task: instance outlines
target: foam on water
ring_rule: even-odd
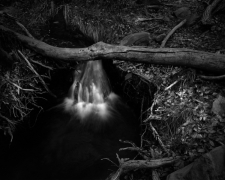
[[[99,121],[105,122],[110,120],[112,116],[118,113],[114,109],[115,103],[120,98],[116,94],[111,91],[110,84],[106,75],[103,69],[101,61],[88,61],[84,70],[82,75],[75,71],[74,81],[70,89],[69,96],[64,99],[63,106],[65,111],[70,113],[73,116],[80,120],[81,123],[87,123],[87,121]]]

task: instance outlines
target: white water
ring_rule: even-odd
[[[68,97],[64,99],[63,107],[64,105],[64,110],[68,112],[75,117],[79,119],[81,123],[86,123],[91,120],[105,122],[109,120],[112,115],[115,115],[114,108],[115,103],[118,99],[118,96],[111,91],[110,84],[102,66],[101,61],[89,61],[86,65],[84,72],[80,71],[76,71],[75,74],[74,81],[70,89],[70,92]],[[79,80],[81,73],[83,73],[82,77]]]

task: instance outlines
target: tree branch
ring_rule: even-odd
[[[24,43],[30,48],[43,55],[53,58],[68,61],[84,61],[102,59],[102,60],[113,59],[128,61],[138,62],[167,65],[186,66],[190,67],[204,70],[219,73],[224,73],[225,67],[225,55],[206,52],[194,50],[178,48],[177,49],[171,48],[159,48],[153,49],[145,47],[132,47],[113,45],[108,44],[101,42],[99,42],[89,47],[85,48],[61,48],[52,46],[45,43],[41,41],[34,39],[28,37],[15,32],[3,26],[0,26],[0,29],[4,31],[9,31],[15,34],[16,37]]]

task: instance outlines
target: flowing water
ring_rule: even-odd
[[[65,180],[69,179],[82,180],[98,180],[105,179],[114,171],[118,168],[114,163],[118,164],[116,153],[121,158],[133,158],[136,154],[130,151],[119,151],[120,148],[130,146],[119,141],[120,139],[132,141],[138,144],[138,125],[136,117],[131,109],[122,101],[120,97],[113,92],[108,78],[103,68],[102,61],[91,61],[78,65],[74,73],[74,81],[69,90],[68,94],[61,103],[55,106],[40,116],[35,127],[14,140],[11,147],[11,153],[9,156],[9,165],[5,179],[22,180],[42,180],[46,179],[53,180]]]

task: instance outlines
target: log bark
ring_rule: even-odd
[[[188,49],[180,48],[159,48],[153,49],[146,47],[132,47],[113,45],[108,44],[101,42],[95,44],[86,48],[61,48],[52,46],[45,43],[41,41],[34,39],[28,37],[15,32],[3,26],[0,26],[0,29],[4,31],[9,31],[15,34],[17,38],[30,48],[39,53],[45,56],[51,57],[57,59],[68,61],[84,61],[101,59],[103,60],[114,59],[127,61],[140,62],[146,63],[167,65],[184,66],[190,67],[213,72],[218,73],[225,73],[225,55],[206,52]]]

